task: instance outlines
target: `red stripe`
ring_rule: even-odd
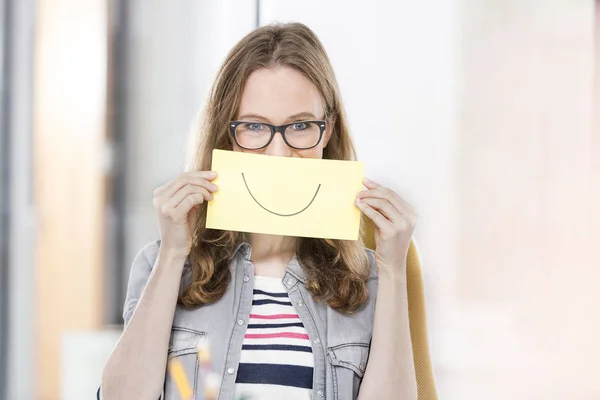
[[[289,332],[280,332],[282,333],[259,334],[245,334],[245,338],[251,339],[274,338],[286,338],[303,339],[308,340],[309,338],[308,334],[297,333]]]
[[[259,319],[295,319],[293,318],[299,319],[299,316],[296,314],[278,314],[268,315],[250,314],[250,318]]]

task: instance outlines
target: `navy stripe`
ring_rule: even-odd
[[[304,327],[302,322],[297,322],[299,323],[292,323],[270,324],[248,324],[247,328],[250,329],[266,329],[273,328],[294,327]]]
[[[253,292],[253,294],[258,294],[265,295],[273,297],[283,298],[287,298],[289,294],[285,293],[276,293],[268,292],[256,289],[254,289]]]
[[[252,305],[257,305],[274,304],[286,306],[292,306],[292,303],[290,302],[278,301],[270,299],[261,299],[259,300],[253,300]]]
[[[242,350],[267,350],[290,351],[294,351],[307,352],[312,353],[312,348],[308,346],[290,345],[281,345],[277,344],[267,345],[251,345],[245,344],[242,346]]]
[[[313,383],[313,368],[293,365],[263,364],[240,363],[239,366],[236,381],[236,383],[263,384],[269,384],[294,387],[312,389]]]

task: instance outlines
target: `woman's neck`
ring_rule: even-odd
[[[275,277],[283,277],[286,266],[295,254],[297,239],[293,237],[251,233],[249,236],[250,245],[252,246],[252,261],[254,265],[255,275]]]

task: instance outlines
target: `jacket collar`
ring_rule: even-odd
[[[296,255],[294,255],[288,264],[286,268],[286,273],[290,274],[300,281],[305,284],[307,279],[306,274],[303,268],[298,260]],[[239,254],[249,261],[251,260],[252,249],[250,244],[246,242],[241,242],[237,247],[232,256],[232,258]]]

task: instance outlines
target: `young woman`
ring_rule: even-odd
[[[160,224],[160,240],[144,247],[133,262],[124,312],[125,329],[105,367],[102,378],[101,397],[107,400],[180,399],[175,378],[165,370],[168,360],[176,359],[199,396],[204,374],[198,363],[197,345],[205,343],[210,349],[212,367],[219,377],[218,399],[335,399],[417,399],[417,391],[409,328],[406,285],[406,256],[417,217],[410,205],[390,189],[365,179],[365,190],[357,194],[356,205],[375,227],[376,251],[365,250],[360,241],[351,241],[298,238],[205,229],[206,205],[218,187],[211,182],[217,174],[210,171],[212,149],[219,149],[289,157],[353,160],[355,154],[335,76],[324,48],[313,32],[301,23],[266,26],[249,33],[229,53],[217,77],[201,125],[195,133],[199,138],[190,170],[155,190],[153,202]],[[309,121],[324,121],[325,130],[314,129],[318,124]]]

